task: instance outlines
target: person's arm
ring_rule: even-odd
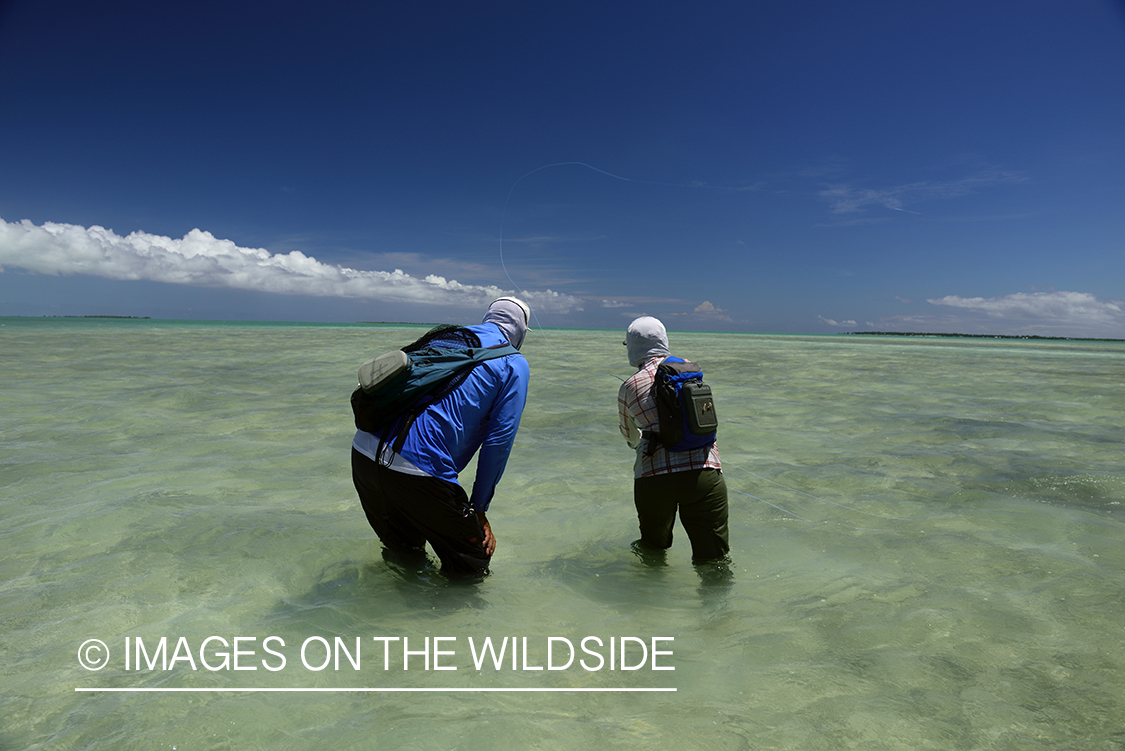
[[[490,524],[487,519],[485,511],[478,511],[477,514],[480,525],[483,531],[483,538],[481,542],[489,556],[493,556],[496,546],[495,538],[492,532]]]
[[[478,455],[476,474],[470,499],[472,507],[479,512],[487,511],[498,483],[504,472],[515,438],[526,401],[529,372],[527,361],[522,357],[512,356],[502,359],[509,371],[491,408],[487,431]]]
[[[635,389],[629,380],[621,385],[618,393],[619,427],[620,432],[624,436],[629,447],[634,449],[638,446],[641,439],[641,432],[637,425],[632,413],[630,402],[636,400]]]

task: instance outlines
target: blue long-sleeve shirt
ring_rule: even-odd
[[[471,506],[480,511],[487,510],[507,463],[526,401],[530,367],[522,355],[514,354],[484,362],[475,367],[459,387],[421,413],[408,433],[400,455],[416,468],[428,475],[457,483],[459,474],[479,449],[476,475],[470,497]],[[508,341],[494,323],[467,327],[479,337],[484,348]],[[352,444],[358,450],[376,461],[380,436],[358,430]],[[392,426],[387,438],[394,435]]]

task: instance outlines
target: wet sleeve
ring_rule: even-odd
[[[526,401],[529,372],[527,361],[520,355],[503,358],[508,372],[493,404],[486,433],[478,457],[476,474],[470,499],[472,507],[481,511],[487,511],[498,483],[503,473],[512,448]]]

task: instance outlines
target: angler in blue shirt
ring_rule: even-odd
[[[497,544],[486,514],[508,460],[527,397],[529,366],[524,356],[517,353],[479,363],[457,388],[418,414],[398,452],[393,451],[394,424],[382,435],[359,430],[354,437],[352,455],[353,481],[369,522],[389,551],[408,561],[425,559],[424,545],[428,541],[441,561],[442,571],[451,574],[485,574]],[[504,297],[492,302],[480,325],[465,327],[479,338],[481,348],[508,342],[518,350],[526,335],[530,311],[527,305],[516,298]],[[458,474],[480,450],[471,496],[458,484]]]

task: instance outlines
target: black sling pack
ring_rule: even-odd
[[[659,428],[658,432],[645,431],[642,436],[648,439],[644,454],[651,456],[656,450],[658,444],[673,452],[683,452],[709,446],[715,442],[718,422],[710,387],[702,381],[702,370],[698,365],[675,357],[668,357],[658,367],[655,375],[652,394],[657,409]]]

